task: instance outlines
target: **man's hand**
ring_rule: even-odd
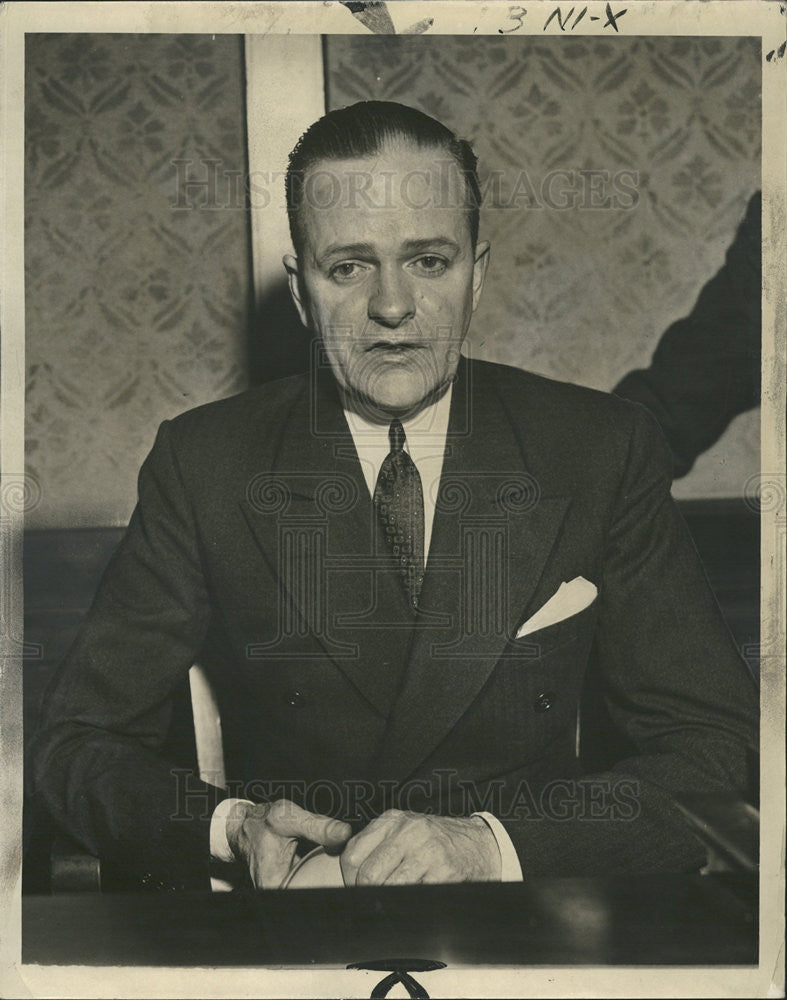
[[[388,809],[349,841],[341,856],[342,872],[346,885],[364,885],[459,882],[464,881],[495,881],[501,878],[501,858],[496,838],[481,817],[451,818]]]
[[[226,819],[227,840],[236,858],[246,863],[255,888],[278,888],[291,869],[299,838],[306,839],[329,848],[338,849],[351,836],[351,828],[348,824],[327,816],[311,813],[287,800],[282,799],[274,802],[255,805],[237,802]]]

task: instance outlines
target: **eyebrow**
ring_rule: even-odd
[[[324,263],[332,257],[367,257],[375,255],[374,247],[368,243],[352,243],[350,244],[335,244],[329,245],[323,253],[319,255],[318,260],[320,264]]]
[[[333,257],[373,257],[377,256],[377,251],[372,244],[360,242],[347,244],[333,244],[327,247],[318,259],[318,264],[323,264]],[[457,252],[462,248],[453,240],[444,236],[431,237],[406,241],[403,245],[404,255],[432,250],[441,249]]]
[[[405,246],[408,253],[418,252],[427,250],[440,248],[457,252],[462,248],[453,240],[447,237],[441,236],[437,237],[406,241]]]

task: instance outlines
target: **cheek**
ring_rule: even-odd
[[[314,315],[324,336],[328,334],[331,327],[339,327],[346,330],[363,324],[366,313],[366,299],[361,288],[352,290],[344,289],[338,290],[331,288],[312,299]]]
[[[457,281],[434,287],[428,287],[421,289],[417,300],[419,312],[424,319],[429,320],[434,324],[443,325],[451,328],[452,335],[457,336],[463,334],[465,320],[470,310],[471,296],[464,281]]]

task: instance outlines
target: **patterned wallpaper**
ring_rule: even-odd
[[[326,42],[329,108],[374,97],[418,106],[473,141],[490,198],[482,214],[482,235],[492,241],[492,263],[485,291],[469,335],[474,355],[608,390],[631,368],[646,366],[659,337],[671,321],[688,313],[701,286],[719,267],[752,192],[760,185],[760,41],[746,38],[618,38],[613,42],[588,38],[536,37],[437,37],[421,36],[330,36]],[[700,458],[691,474],[674,488],[682,496],[738,495],[746,478],[759,468],[759,411],[739,416],[716,447]],[[592,207],[611,196],[630,206],[632,186],[636,185],[636,205],[615,210]],[[609,185],[601,178],[580,171],[608,171]]]
[[[238,391],[246,384],[250,306],[250,250],[248,216],[231,178],[245,172],[245,142],[242,41],[237,35],[27,35],[26,170],[27,470],[39,483],[42,500],[27,518],[28,527],[125,524],[135,500],[137,469],[150,447],[159,421],[194,405]],[[177,186],[179,180],[216,180],[216,188]]]

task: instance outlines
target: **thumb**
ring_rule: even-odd
[[[342,845],[350,838],[352,831],[349,824],[325,815],[312,813],[289,801],[281,800],[274,804],[267,817],[267,822],[272,830],[282,836],[289,837],[302,837],[327,847]]]

